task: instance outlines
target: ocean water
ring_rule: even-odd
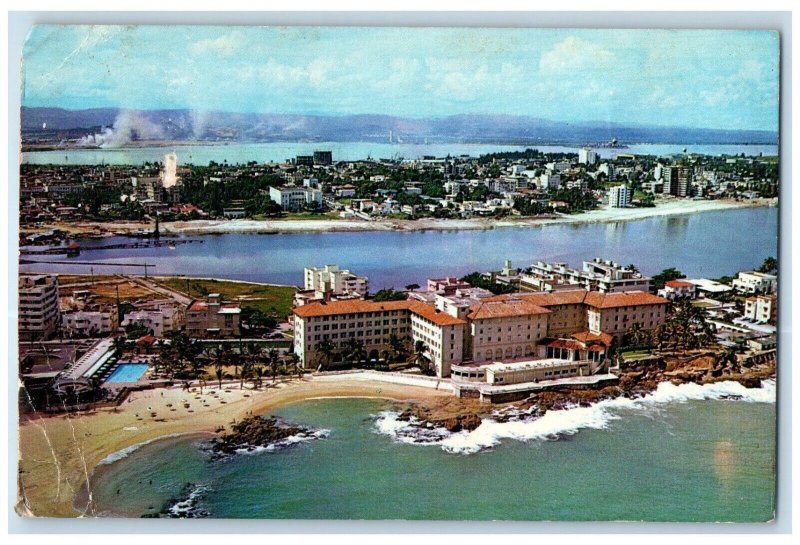
[[[400,288],[412,283],[424,285],[428,278],[461,275],[474,271],[500,270],[505,259],[511,259],[515,266],[526,267],[537,260],[566,262],[579,267],[582,261],[599,257],[637,266],[646,274],[655,274],[666,268],[676,267],[690,277],[716,278],[759,266],[766,257],[777,256],[778,208],[743,208],[683,215],[604,223],[549,225],[534,227],[505,227],[487,230],[394,232],[389,231],[273,234],[186,235],[181,238],[203,240],[202,244],[178,244],[173,251],[166,247],[131,250],[103,250],[83,252],[78,258],[46,256],[56,264],[27,264],[19,266],[22,272],[55,272],[88,274],[93,266],[95,274],[143,274],[142,268],[115,266],[122,263],[148,263],[156,266],[149,269],[150,274],[202,276],[294,285],[303,284],[303,267],[336,264],[369,278],[371,291],[386,287]],[[133,239],[113,237],[108,239],[80,241],[86,247],[128,242]],[[89,262],[89,265],[73,265],[74,261]]]
[[[396,405],[387,401],[360,399],[313,400],[285,407],[275,413],[287,420],[329,430],[325,438],[270,452],[264,451],[212,462],[194,439],[171,438],[147,445],[110,464],[92,479],[96,509],[107,515],[139,516],[155,512],[172,499],[173,511],[225,518],[505,520],[581,520],[712,521],[757,522],[773,518],[775,483],[775,384],[770,380],[760,389],[747,390],[736,384],[665,386],[641,401],[620,400],[603,402],[593,406],[554,411],[537,420],[505,423],[486,422],[472,433],[448,434],[416,444],[401,433],[404,425],[394,419]]]
[[[300,155],[310,155],[316,150],[331,150],[335,161],[343,160],[347,161],[384,158],[418,159],[424,156],[434,156],[438,157],[468,155],[475,157],[483,154],[505,151],[523,151],[528,148],[534,148],[551,153],[577,153],[578,147],[537,145],[533,144],[522,146],[495,144],[433,144],[429,145],[358,142],[329,142],[307,143],[277,142],[273,143],[244,143],[197,145],[178,145],[167,147],[158,147],[54,150],[22,153],[22,162],[29,164],[56,164],[67,165],[90,164],[116,164],[137,165],[147,162],[162,161],[164,154],[173,151],[177,154],[180,164],[207,165],[211,160],[219,163],[242,164],[250,161],[265,162],[282,162]],[[682,144],[634,144],[625,149],[602,148],[595,150],[604,158],[614,158],[619,153],[630,153],[642,155],[670,155],[682,153],[685,148],[690,153],[710,155],[737,155],[743,153],[749,156],[774,156],[778,154],[778,146],[754,144],[729,145],[707,144],[702,145]]]

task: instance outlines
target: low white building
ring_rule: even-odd
[[[754,293],[769,294],[775,292],[777,288],[777,277],[769,274],[753,271],[749,272],[740,272],[737,278],[733,280],[732,284],[734,289],[741,293],[750,294]]]
[[[760,295],[753,297],[746,298],[745,305],[744,318],[753,322],[776,325],[777,321],[777,297],[774,295]]]
[[[325,267],[313,268],[304,268],[304,289],[334,295],[357,294],[363,297],[369,291],[368,278],[364,276],[358,276],[350,271],[345,269],[341,269],[336,265],[326,265]]]
[[[732,290],[731,286],[712,280],[703,278],[699,279],[688,279],[684,281],[694,284],[698,294],[706,296],[712,295],[719,295],[728,292]]]
[[[323,203],[322,193],[320,190],[306,187],[297,186],[271,187],[269,189],[269,194],[272,201],[280,205],[283,210],[294,211],[300,210],[311,204],[321,207]]]
[[[155,308],[134,310],[125,314],[121,327],[125,328],[134,323],[140,324],[153,332],[153,335],[157,337],[163,337],[166,332],[178,330],[185,324],[185,313],[179,306],[171,304],[164,303]]]
[[[658,291],[658,295],[671,300],[684,299],[693,299],[696,297],[697,287],[694,283],[683,280],[671,280],[666,282],[664,287]]]
[[[80,310],[78,311],[63,313],[61,316],[61,325],[66,336],[94,336],[111,333],[116,327],[116,312],[108,311],[84,311]]]

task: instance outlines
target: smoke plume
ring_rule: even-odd
[[[175,186],[177,182],[177,155],[174,153],[169,153],[164,156],[164,167],[162,173],[162,187],[167,188]]]
[[[85,136],[79,140],[78,145],[106,148],[121,147],[133,141],[160,139],[164,137],[163,130],[156,124],[145,118],[138,112],[131,110],[123,110],[117,116],[112,127],[106,127],[99,133]]]

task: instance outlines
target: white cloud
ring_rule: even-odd
[[[572,36],[558,43],[551,49],[541,55],[539,66],[540,72],[552,74],[576,71],[583,69],[605,65],[610,65],[615,59],[614,53],[597,44]]]
[[[239,31],[235,31],[228,34],[222,35],[217,38],[211,38],[199,40],[193,43],[190,47],[192,52],[199,55],[219,55],[225,57],[230,57],[241,51],[244,44],[243,36]]]

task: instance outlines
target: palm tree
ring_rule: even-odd
[[[259,390],[263,382],[263,378],[265,375],[265,367],[261,365],[256,365],[253,369],[254,389]]]
[[[393,353],[393,359],[398,358],[401,353],[405,352],[405,344],[406,340],[404,337],[402,338],[393,333],[389,336],[389,345]]]
[[[268,353],[268,361],[272,378],[272,382],[275,384],[278,367],[279,359],[279,355],[277,349],[271,348]]]
[[[213,363],[215,371],[215,375],[218,381],[220,389],[222,388],[222,380],[224,376],[224,367],[230,362],[231,356],[230,348],[227,344],[221,343],[218,347],[211,350],[210,353]]]
[[[114,338],[113,342],[114,356],[117,358],[121,357],[127,347],[127,340],[123,334]]]
[[[300,368],[299,366],[301,358],[300,357],[297,353],[291,351],[290,355],[290,359],[293,365],[293,370],[298,372],[298,378],[300,378]]]
[[[224,376],[224,371],[222,367],[222,366],[215,362],[215,376],[218,381],[218,385],[220,390],[222,389],[222,380]]]
[[[240,390],[244,389],[243,388],[244,381],[253,377],[254,376],[253,365],[252,361],[246,359],[242,361],[241,370],[239,375],[240,381]]]
[[[326,362],[325,363],[325,367],[330,365],[334,357],[336,348],[332,342],[328,340],[323,340],[320,344],[318,349],[320,354],[320,367],[322,367],[322,361]]]
[[[415,355],[415,362],[420,369],[424,374],[428,374],[430,371],[430,362],[426,354],[427,350],[427,347],[422,340],[417,340],[414,345]]]
[[[356,365],[365,359],[367,355],[364,345],[362,342],[354,338],[349,338],[345,345],[345,353],[348,360],[352,360]]]

